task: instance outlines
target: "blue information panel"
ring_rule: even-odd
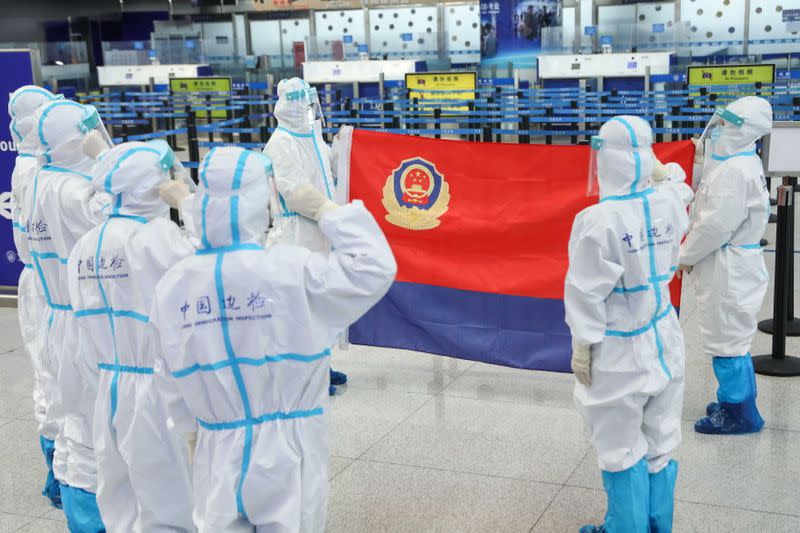
[[[782,12],[782,22],[800,22],[800,9],[784,9]]]
[[[0,52],[0,71],[3,75],[0,79],[0,95],[2,99],[0,125],[0,286],[16,287],[23,265],[17,256],[13,238],[13,230],[10,218],[11,178],[16,160],[16,148],[10,133],[10,118],[5,111],[8,106],[8,96],[19,87],[33,83],[33,75],[30,51],[9,50]]]
[[[480,42],[482,65],[502,64],[504,68],[509,62],[518,67],[536,67],[536,58],[542,50],[542,40],[548,28],[561,26],[561,0],[480,0]]]

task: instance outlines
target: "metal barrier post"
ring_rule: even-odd
[[[788,239],[788,244],[786,264],[788,272],[787,276],[786,291],[787,308],[786,313],[786,336],[800,336],[800,319],[795,318],[794,307],[794,255],[795,213],[793,203],[786,211]],[[774,319],[767,319],[758,323],[758,329],[763,332],[769,334],[773,334],[775,330]],[[797,184],[797,177],[788,177],[783,179],[783,186],[789,185],[796,188]],[[780,224],[780,207],[778,210],[778,224]],[[780,244],[780,240],[776,244],[776,253]]]
[[[682,121],[682,128],[685,129],[694,128],[694,119],[690,120],[692,121],[688,120]],[[687,107],[694,108],[694,99],[688,99],[687,102]],[[683,140],[687,140],[692,137],[687,134],[683,134]]]
[[[245,106],[245,108],[241,110],[238,110],[240,116],[244,116],[244,121],[242,127],[246,129],[252,129],[253,127],[252,117],[249,106]],[[239,137],[242,142],[248,143],[253,142],[252,137],[252,133],[248,132],[246,133],[242,133]]]
[[[778,189],[778,217],[775,264],[774,305],[773,309],[774,327],[771,353],[753,357],[753,363],[756,373],[766,375],[783,377],[800,376],[800,358],[786,355],[787,314],[788,310],[788,281],[793,274],[789,269],[789,255],[793,253],[793,244],[790,240],[792,235],[789,229],[790,218],[789,211],[793,209],[794,185],[788,177]]]
[[[441,132],[440,134],[441,128],[441,108],[435,108],[434,111],[434,121],[432,129],[435,130],[439,130],[434,134],[434,138],[439,139],[441,138]]]
[[[655,117],[655,121],[656,129],[664,129],[664,114],[659,113]],[[663,142],[664,138],[664,133],[656,133],[656,142],[659,143]]]
[[[232,99],[227,99],[223,102],[226,108],[225,113],[226,115],[224,120],[229,120],[232,118],[238,118],[238,114],[236,113],[240,110],[231,110],[232,104]],[[224,142],[234,143],[234,133],[222,133],[221,136]],[[237,127],[235,126],[228,126],[231,127]]]
[[[191,109],[191,105],[186,105],[185,110],[187,114],[187,132],[188,144],[189,158],[191,162],[200,162],[197,134],[197,119],[196,112]],[[192,168],[191,173],[193,179],[197,184],[198,180],[198,168]]]
[[[495,89],[495,93],[491,99],[490,97],[490,103],[496,103],[498,107],[490,106],[491,110],[499,113],[495,116],[502,117],[502,107],[501,87],[497,86]],[[497,129],[502,129],[502,125],[501,120],[492,124]],[[495,138],[495,142],[502,142],[502,135],[498,133]]]
[[[570,109],[574,109],[572,110],[578,109],[578,104],[577,100],[572,100],[570,103]],[[570,140],[571,144],[575,145],[576,144],[578,143],[578,138],[576,135],[572,135]],[[577,128],[578,124],[577,122],[571,122],[573,123],[569,123],[571,127],[576,128]]]
[[[530,115],[526,113],[526,114],[522,115],[521,120],[521,129],[529,133],[519,136],[519,144],[531,144],[530,125]]]
[[[475,109],[475,104],[473,100],[467,103],[469,114],[468,116],[470,119],[467,124],[469,129],[475,129],[475,123],[471,119],[473,118],[473,114]],[[468,139],[470,141],[478,141],[477,135],[469,134]]]

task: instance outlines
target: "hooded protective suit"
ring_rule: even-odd
[[[37,155],[44,164],[35,175],[31,193],[28,238],[32,262],[48,306],[47,337],[42,350],[40,378],[47,408],[46,424],[54,423],[59,427],[53,465],[56,478],[62,483],[62,497],[69,524],[74,530],[87,531],[100,521],[95,509],[86,509],[85,505],[93,505],[94,496],[88,497],[79,491],[96,492],[96,466],[93,453],[91,426],[80,416],[80,405],[69,401],[64,397],[94,398],[94,390],[83,390],[80,378],[74,374],[74,364],[63,364],[65,360],[72,361],[82,348],[70,302],[67,281],[67,260],[77,240],[100,222],[102,209],[109,201],[108,196],[95,194],[90,175],[94,162],[83,154],[81,144],[91,128],[86,125],[102,126],[93,108],[68,101],[56,101],[37,108],[35,123],[40,145]],[[68,499],[70,503],[79,507],[68,508],[66,492],[72,488],[77,492]]]
[[[35,154],[38,147],[38,135],[34,127],[34,113],[40,105],[60,98],[40,87],[31,85],[21,87],[10,96],[8,109],[11,120],[10,130],[18,152],[11,180],[13,236],[19,260],[25,265],[18,282],[18,311],[20,327],[26,352],[31,361],[34,372],[34,413],[39,425],[40,441],[49,471],[43,494],[49,497],[55,505],[60,506],[60,490],[52,471],[54,441],[59,427],[46,417],[47,405],[40,380],[41,356],[42,346],[45,340],[46,306],[43,292],[36,282],[27,240],[29,202],[25,202],[39,164]]]
[[[98,389],[97,399],[87,396],[74,399],[81,404],[81,416],[90,428],[93,422],[94,448],[100,473],[97,492],[97,501],[108,532],[193,531],[191,490],[183,441],[167,430],[166,406],[155,390],[153,373],[154,349],[147,322],[156,283],[169,268],[194,250],[182,231],[168,219],[169,209],[159,198],[156,187],[169,179],[170,159],[175,156],[164,142],[130,142],[116,146],[104,155],[93,171],[93,184],[96,190],[113,195],[113,206],[107,219],[81,238],[72,250],[68,265],[70,297],[81,335],[85,339],[84,348],[73,361],[87,389]]]
[[[706,152],[703,176],[690,212],[691,224],[687,237],[681,248],[680,263],[693,267],[691,278],[694,284],[705,353],[714,358],[714,369],[719,382],[718,401],[728,405],[727,411],[717,415],[719,420],[702,419],[696,426],[696,430],[708,433],[740,433],[760,430],[764,423],[755,406],[755,381],[749,351],[757,325],[757,315],[768,287],[768,276],[760,243],[767,227],[770,211],[769,196],[761,161],[756,152],[756,142],[772,128],[772,110],[768,101],[757,97],[745,97],[730,104],[725,111],[743,119],[741,126],[724,120],[712,144],[712,150]],[[719,405],[711,404],[709,414],[716,412]]]
[[[340,332],[370,308],[388,290],[397,269],[391,251],[376,222],[360,202],[340,207],[323,215],[318,227],[336,249],[327,257],[298,246],[276,245],[265,249],[257,244],[269,221],[264,206],[269,196],[270,160],[261,154],[236,148],[219,148],[206,156],[201,164],[199,189],[194,198],[183,203],[203,247],[168,271],[158,284],[150,323],[157,330],[162,360],[156,363],[166,395],[178,394],[184,403],[172,402],[170,414],[179,431],[190,431],[199,426],[193,466],[197,524],[202,532],[300,531],[317,532],[324,530],[328,485],[328,380],[330,348]]]
[[[272,135],[263,152],[273,161],[274,179],[279,197],[271,199],[270,210],[274,218],[267,240],[267,246],[278,243],[299,245],[314,251],[329,252],[330,246],[315,222],[298,216],[286,207],[285,198],[301,185],[310,184],[330,198],[334,200],[335,188],[331,164],[331,149],[323,140],[321,122],[317,120],[312,129],[308,115],[308,106],[313,103],[313,98],[294,98],[293,95],[310,90],[310,85],[299,77],[278,82],[278,101],[273,112],[279,124],[276,132]]]
[[[670,456],[681,440],[680,425],[684,384],[684,342],[679,322],[670,300],[668,286],[676,270],[680,242],[688,226],[686,207],[693,194],[687,185],[667,180],[654,188],[648,182],[655,164],[650,126],[640,118],[623,116],[609,120],[600,130],[597,158],[600,203],[579,213],[575,219],[569,244],[569,268],[565,284],[566,319],[576,345],[591,346],[591,386],[576,384],[574,396],[589,430],[590,440],[597,453],[609,502],[604,532],[670,531],[672,516],[672,499],[677,466]]]

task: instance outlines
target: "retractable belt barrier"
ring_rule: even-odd
[[[598,132],[600,125],[616,115],[635,115],[652,123],[656,141],[683,140],[701,134],[716,108],[745,95],[760,95],[772,102],[775,120],[800,121],[800,91],[797,86],[780,84],[768,85],[702,87],[685,85],[681,89],[589,91],[581,88],[516,88],[510,79],[508,84],[478,87],[473,90],[409,89],[389,83],[378,97],[346,97],[341,89],[319,89],[320,103],[329,125],[322,132],[327,141],[341,126],[348,125],[379,132],[441,138],[447,136],[487,142],[558,142],[583,143]],[[233,146],[262,149],[278,126],[273,111],[278,100],[265,83],[235,84],[232,93],[206,92],[171,94],[166,91],[114,91],[98,94],[79,95],[80,102],[93,104],[111,131],[114,143],[164,138],[178,151],[178,136],[186,135],[189,146],[189,160],[183,163],[195,173],[202,148]]]

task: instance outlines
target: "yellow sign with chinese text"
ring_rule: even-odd
[[[775,77],[775,64],[762,64],[756,65],[750,64],[748,65],[723,65],[688,67],[688,84],[698,86],[723,85],[752,85],[756,83],[773,84]]]
[[[425,72],[421,73],[405,73],[405,82],[408,93],[409,99],[419,99],[424,106],[424,100],[438,101],[447,100],[463,101],[468,100],[474,100],[477,83],[477,76],[475,72]],[[441,108],[443,112],[452,110],[467,111],[467,106],[454,106],[456,107]],[[437,104],[432,107],[441,107]]]
[[[170,93],[174,94],[185,93],[221,93],[215,97],[212,94],[212,101],[210,105],[216,107],[221,107],[225,106],[224,100],[232,91],[231,77],[199,77],[197,78],[170,78],[169,83]],[[193,106],[207,106],[205,95],[199,95],[195,98],[190,99]],[[228,110],[221,109],[211,111],[211,117],[224,119],[228,117]],[[208,113],[204,110],[197,112],[197,118],[206,118]]]

